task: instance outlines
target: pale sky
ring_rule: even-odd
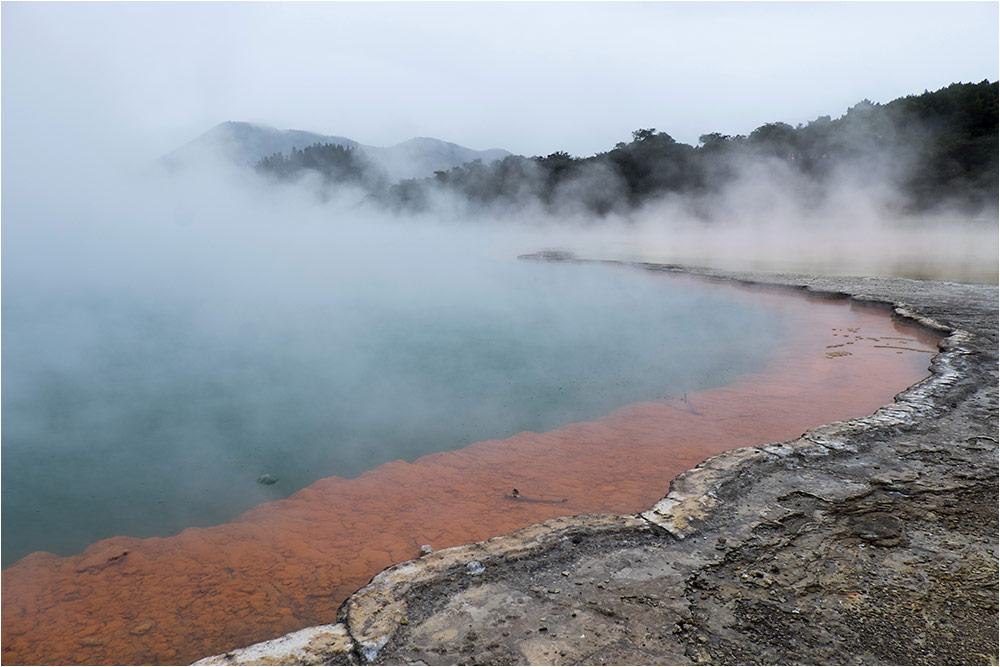
[[[17,168],[21,151],[69,149],[130,160],[154,159],[227,119],[347,136],[366,144],[389,145],[417,136],[431,136],[479,149],[498,147],[529,156],[564,150],[583,156],[610,149],[637,128],[653,127],[691,145],[704,133],[746,134],[767,121],[807,122],[821,115],[838,116],[864,97],[879,102],[957,82],[998,79],[998,2],[780,3],[727,2],[566,3],[338,3],[64,3],[4,2],[2,6],[2,125],[5,167]]]

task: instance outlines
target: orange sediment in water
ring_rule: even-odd
[[[181,664],[315,624],[334,622],[339,604],[384,567],[419,556],[423,543],[438,549],[481,540],[553,517],[583,513],[633,513],[648,508],[665,494],[673,477],[710,456],[734,448],[792,439],[818,424],[870,414],[924,375],[938,337],[892,320],[885,310],[748,288],[748,294],[792,323],[788,342],[761,373],[744,376],[728,386],[626,406],[599,420],[573,424],[542,434],[530,432],[423,457],[412,463],[390,462],[355,479],[325,478],[283,500],[258,506],[231,523],[208,528],[191,528],[173,537],[143,539],[120,537],[102,540],[72,558],[36,552],[3,571],[2,608],[4,664]]]

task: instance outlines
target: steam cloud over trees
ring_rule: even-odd
[[[572,211],[592,215],[625,214],[655,200],[676,196],[688,197],[694,217],[712,218],[707,202],[751,172],[766,172],[794,185],[803,200],[810,200],[810,190],[844,180],[845,174],[858,183],[881,183],[896,195],[891,203],[898,213],[917,213],[947,206],[970,212],[996,206],[998,195],[998,83],[985,81],[978,83],[956,83],[937,91],[897,99],[883,105],[863,100],[837,119],[825,115],[797,128],[783,122],[768,123],[745,135],[704,134],[696,147],[675,141],[669,134],[651,128],[635,130],[631,141],[619,143],[611,150],[581,159],[562,151],[531,158],[513,155],[489,164],[473,161],[423,179],[407,179],[394,184],[352,148],[321,144],[262,159],[255,166],[260,173],[288,180],[318,171],[325,183],[362,186],[370,200],[396,211],[424,211],[433,207],[436,198],[451,196],[469,206],[509,210],[538,204],[552,212]]]

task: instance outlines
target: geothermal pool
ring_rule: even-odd
[[[96,376],[92,345],[56,358],[86,369],[78,385],[98,392],[104,407],[82,424],[88,428],[147,405],[117,442],[162,457],[167,435],[209,437],[199,444],[177,439],[183,455],[136,482],[117,482],[127,468],[107,449],[83,476],[84,458],[70,458],[75,473],[61,473],[62,489],[81,476],[120,486],[104,494],[95,483],[75,516],[107,514],[59,548],[79,555],[30,554],[3,571],[3,660],[10,663],[177,664],[334,619],[340,602],[383,567],[418,556],[422,543],[438,549],[479,540],[555,516],[597,512],[631,513],[646,509],[666,493],[670,478],[721,450],[794,438],[813,425],[869,414],[924,375],[938,338],[890,318],[887,309],[613,266],[500,262],[461,280],[446,272],[425,276],[438,299],[415,299],[426,286],[409,286],[386,305],[356,298],[364,288],[344,289],[340,297],[293,303],[254,330],[241,309],[184,332],[175,312],[150,322],[134,340],[115,339],[111,358]],[[80,431],[65,420],[94,409],[57,394],[59,407],[24,421],[36,429],[53,420],[67,438]],[[110,379],[125,378],[150,357],[152,382],[102,398]],[[354,439],[333,428],[348,416],[360,416],[368,431]],[[344,330],[371,319],[382,307],[382,327],[352,340]],[[31,413],[31,392],[21,388],[3,407]],[[15,473],[8,445],[5,431],[4,488]],[[74,522],[52,517],[44,532],[64,530]],[[192,384],[191,390],[155,393],[176,382]],[[95,323],[87,331],[91,343],[108,330]],[[153,409],[148,396],[169,396],[172,402]],[[14,451],[41,449],[45,438],[38,438]],[[184,492],[208,488],[196,501],[185,501]],[[206,362],[202,370],[183,355],[187,350]],[[279,478],[274,485],[257,484],[261,473]],[[167,494],[161,480],[176,476],[176,487]],[[61,332],[36,333],[33,338],[49,342]],[[15,350],[31,350],[33,341],[21,340]],[[178,339],[159,345],[165,331]],[[425,385],[428,370],[441,378]],[[120,327],[129,317],[108,318]],[[204,314],[180,322],[202,323]]]
[[[788,333],[781,315],[733,292],[705,290],[692,281],[657,281],[630,269],[509,261],[490,262],[473,273],[461,266],[421,272],[401,284],[374,271],[351,280],[335,274],[324,290],[300,284],[307,297],[291,296],[294,285],[251,304],[230,304],[231,292],[204,295],[202,303],[94,291],[76,294],[11,291],[4,299],[2,520],[4,567],[35,550],[70,555],[105,537],[167,537],[189,527],[220,524],[263,502],[281,499],[329,475],[351,478],[392,460],[412,461],[421,456],[526,431],[543,431],[598,417],[629,403],[725,385],[741,374],[760,370]]]

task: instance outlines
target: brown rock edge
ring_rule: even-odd
[[[892,304],[896,315],[945,333],[927,377],[870,416],[820,426],[789,442],[733,450],[713,457],[675,478],[666,497],[640,516],[593,515],[557,518],[479,543],[435,552],[384,570],[341,605],[336,625],[320,626],[200,661],[196,664],[956,664],[998,664],[998,286],[883,278],[850,278],[723,271],[641,263],[643,268],[852,297],[854,301]],[[567,261],[566,257],[541,254],[525,258]]]

